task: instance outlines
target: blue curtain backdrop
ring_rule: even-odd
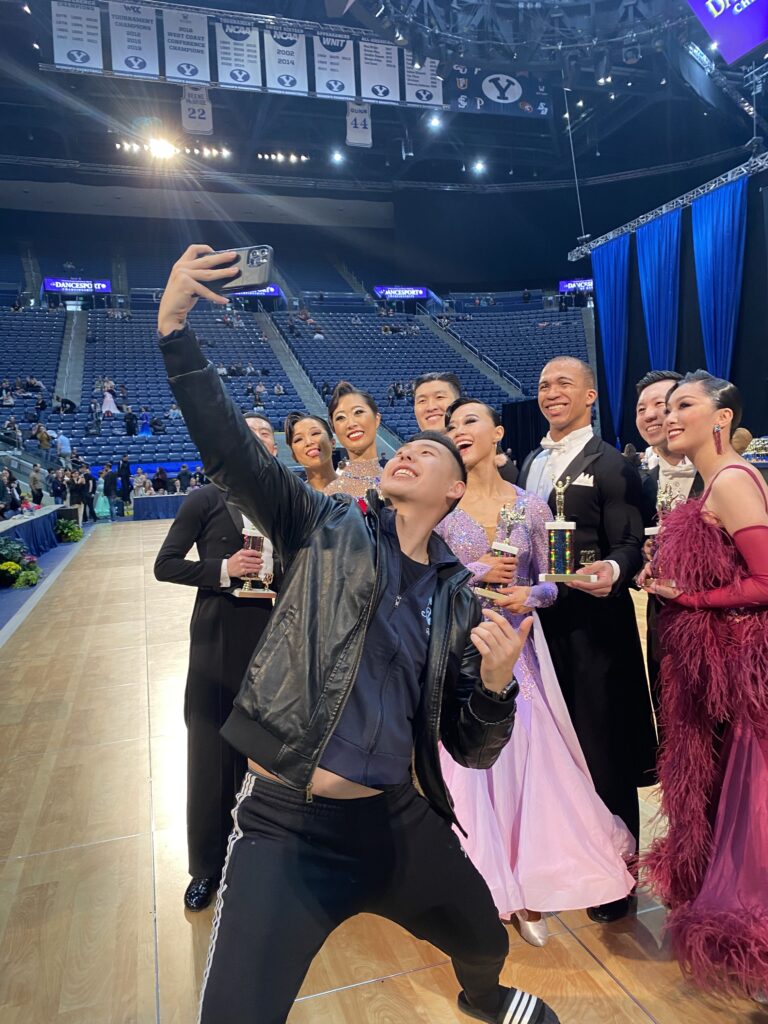
[[[696,273],[702,331],[707,368],[714,375],[728,379],[731,371],[734,341],[740,305],[746,232],[747,192],[748,176],[743,177],[702,197],[692,204],[692,219]]]
[[[676,356],[680,283],[680,234],[681,210],[675,210],[650,222],[636,232],[639,278],[651,369],[674,369]]]
[[[621,423],[623,403],[623,392],[627,355],[628,321],[628,282],[630,234],[624,234],[592,251],[593,276],[602,343],[603,357],[609,404],[616,434],[616,445],[620,445],[619,432]]]

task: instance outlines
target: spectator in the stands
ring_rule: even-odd
[[[68,466],[72,452],[72,448],[70,440],[64,433],[63,431],[60,431],[57,440],[57,454],[64,464]]]
[[[166,426],[163,417],[159,415],[151,416],[150,423],[150,431],[153,436],[158,436],[165,433]]]
[[[82,527],[85,506],[87,489],[85,479],[82,473],[78,470],[71,475],[69,482],[69,505],[77,510],[78,525]]]
[[[232,324],[233,328],[239,328],[243,326],[243,322],[242,318],[237,310],[234,310],[232,318]]]
[[[138,426],[138,418],[130,406],[127,406],[124,417],[125,431],[127,436],[134,436],[137,434]]]
[[[331,389],[330,384],[326,381],[324,381],[321,387],[321,396],[327,405],[328,399],[331,393]]]
[[[481,301],[479,297],[478,296],[474,296],[473,300],[473,304],[475,307],[479,307],[481,305]]]
[[[51,446],[51,439],[50,435],[43,424],[39,422],[33,425],[30,434],[30,439],[37,441],[41,449],[48,450]]]
[[[228,376],[228,372],[226,367],[222,363],[218,363],[216,367],[216,371],[219,376],[224,377]]]
[[[3,519],[10,507],[11,499],[10,489],[4,481],[2,474],[0,474],[0,519]]]
[[[317,301],[321,303],[325,302],[325,296],[323,292],[319,292],[317,297]]]
[[[14,301],[14,302],[11,308],[14,313],[18,313],[18,312],[22,311],[22,305],[18,297]]]
[[[298,314],[299,319],[306,323],[310,319],[310,315],[308,310],[306,307],[302,307]]]
[[[166,417],[173,420],[180,419],[182,415],[180,410],[176,402],[172,402],[169,409]]]
[[[266,393],[266,388],[265,384],[260,380],[256,385],[254,389],[254,394],[258,396],[263,397]]]
[[[4,431],[6,435],[16,447],[20,447],[23,439],[21,430],[15,418],[12,414],[4,423]]]
[[[155,493],[167,492],[168,486],[168,479],[166,471],[162,466],[158,466],[152,479],[152,483]]]
[[[259,411],[265,408],[264,403],[263,395],[260,393],[255,393],[253,397],[253,403],[252,407],[253,411]]]
[[[25,382],[25,387],[28,392],[38,392],[43,390],[43,387],[34,375],[28,375]]]
[[[151,496],[155,494],[153,487],[152,480],[147,477],[144,483],[144,488],[143,492],[144,496]]]
[[[56,505],[62,505],[66,497],[67,489],[63,469],[57,469],[53,474],[49,476],[48,483],[49,491]]]
[[[395,404],[395,386],[392,382],[389,386],[386,393],[387,403],[389,407],[393,407]]]
[[[93,330],[89,328],[86,334],[86,344],[95,344],[97,340],[96,335]]]
[[[247,376],[253,376],[256,372],[255,368],[251,360],[249,360],[245,368],[245,372]]]
[[[194,481],[197,486],[201,487],[207,484],[208,480],[200,464],[198,464],[195,468],[193,476]]]
[[[43,500],[43,490],[45,481],[44,472],[39,463],[34,463],[30,472],[28,481],[33,503],[37,505],[41,505]]]
[[[522,299],[524,303],[529,303],[531,298],[531,294],[528,288],[526,286],[522,293]]]
[[[180,485],[180,489],[185,492],[189,489],[190,483],[192,479],[192,475],[189,470],[187,463],[181,465],[177,478]]]
[[[94,504],[96,496],[97,481],[91,473],[89,465],[84,463],[82,472],[85,483],[85,501],[84,520],[96,523],[96,516]]]
[[[355,326],[362,326],[362,320],[359,315],[355,313],[351,318],[350,323]]]
[[[313,336],[313,342],[318,343],[324,343],[325,339],[324,335],[319,327],[317,327]]]
[[[125,384],[121,384],[119,387],[119,404],[123,410],[127,402],[127,388]]]
[[[567,301],[566,296],[563,292],[559,297],[558,308],[560,312],[567,311]]]
[[[133,480],[133,487],[132,498],[140,497],[145,494],[145,486],[148,481],[148,477],[144,472],[142,467],[139,466]]]
[[[131,480],[130,459],[128,455],[124,454],[120,462],[118,470],[118,475],[120,483],[120,496],[125,504],[131,504]]]
[[[77,404],[70,399],[66,398],[60,398],[60,410],[62,414],[74,414],[77,410]]]
[[[0,398],[0,402],[3,406],[8,407],[13,407],[15,404],[15,399],[13,394],[10,388],[5,388],[2,393],[2,397]]]
[[[73,445],[70,457],[70,463],[73,470],[80,470],[84,464],[84,461],[80,455],[75,447]]]
[[[273,392],[275,396],[282,396],[285,394],[285,390],[282,384],[279,382],[274,385]]]
[[[47,409],[47,403],[45,397],[41,392],[38,397],[35,404],[35,408],[36,418],[38,421],[40,418],[40,414]]]

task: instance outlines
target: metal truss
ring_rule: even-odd
[[[634,233],[637,229],[669,212],[689,206],[697,199],[746,175],[751,175],[768,170],[768,152],[749,159],[744,163],[663,205],[569,252],[567,260],[574,262],[591,254],[593,250],[614,239],[628,233]]]

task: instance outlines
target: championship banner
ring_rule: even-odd
[[[506,72],[454,63],[443,83],[444,102],[452,110],[476,113],[509,115],[523,117],[543,118],[550,116],[551,103],[545,82],[523,70],[514,76]]]
[[[206,83],[210,82],[210,69],[208,39],[208,19],[207,15],[163,8],[165,51],[165,78],[171,81],[191,81]]]
[[[252,22],[241,21],[220,17],[215,24],[218,73],[218,81],[222,87],[237,89],[260,89],[262,85],[262,65],[258,30]]]
[[[405,50],[405,98],[407,102],[416,105],[443,107],[443,83],[437,75],[438,61],[432,58],[427,58],[422,68],[418,69],[414,68],[411,51]]]
[[[351,39],[328,35],[313,36],[314,53],[315,89],[317,96],[329,96],[339,98],[354,97],[356,93],[355,84],[354,45]]]
[[[54,64],[60,67],[83,70],[102,71],[103,67],[101,24],[99,8],[93,3],[70,0],[52,0],[51,6]]]
[[[266,87],[270,91],[308,95],[308,79],[305,35],[266,29],[263,33],[264,43],[266,75]]]
[[[181,114],[182,128],[184,132],[196,136],[209,135],[213,134],[212,105],[209,98],[207,86],[202,86],[185,84],[183,88],[181,107]]]
[[[109,8],[112,68],[114,72],[138,77],[153,78],[159,77],[159,63],[157,37],[157,13],[155,8],[141,5],[111,2]]]
[[[398,47],[392,45],[366,42],[358,42],[359,52],[362,98],[380,102],[399,102],[401,98],[400,93],[398,59]]]
[[[351,147],[366,148],[372,148],[372,124],[370,103],[347,102],[347,123],[346,144]]]

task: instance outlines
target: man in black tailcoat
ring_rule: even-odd
[[[190,624],[190,654],[183,712],[188,731],[187,758],[187,832],[190,881],[184,896],[185,907],[194,912],[204,909],[215,895],[225,858],[228,837],[232,827],[231,813],[245,770],[245,759],[218,734],[229,714],[252,655],[272,611],[272,600],[233,596],[244,576],[262,571],[263,557],[243,547],[243,515],[215,485],[209,484],[187,494],[154,563],[156,579],[199,588]],[[274,435],[268,420],[249,415],[248,425],[272,455],[276,454]],[[197,545],[198,562],[186,557],[193,545]],[[270,558],[271,544],[265,553]]]
[[[563,694],[597,791],[609,809],[623,820],[635,837],[639,840],[639,805],[637,787],[652,783],[656,738],[642,652],[629,587],[641,567],[643,535],[641,482],[637,469],[614,448],[594,435],[591,425],[592,408],[597,396],[593,371],[588,365],[569,356],[552,360],[541,372],[538,403],[551,428],[548,434],[522,464],[519,485],[541,496],[556,512],[554,482],[568,483],[564,495],[565,519],[576,523],[573,545],[577,564],[582,552],[594,552],[595,563],[578,571],[598,575],[597,582],[579,581],[560,586],[557,602],[539,614]],[[593,920],[604,922],[625,916],[630,902],[628,898],[587,911]]]
[[[638,432],[649,447],[646,452],[646,466],[641,471],[643,494],[643,514],[645,528],[658,526],[657,507],[661,500],[670,505],[701,495],[704,489],[703,480],[687,457],[669,451],[666,440],[667,395],[674,384],[683,378],[681,374],[668,370],[651,370],[637,384],[636,425]],[[648,674],[658,729],[659,723],[659,701],[658,680],[660,664],[659,644],[656,618],[659,610],[659,599],[649,593],[647,601],[647,616],[646,651]],[[646,560],[650,559],[652,543],[650,538],[643,547]]]

